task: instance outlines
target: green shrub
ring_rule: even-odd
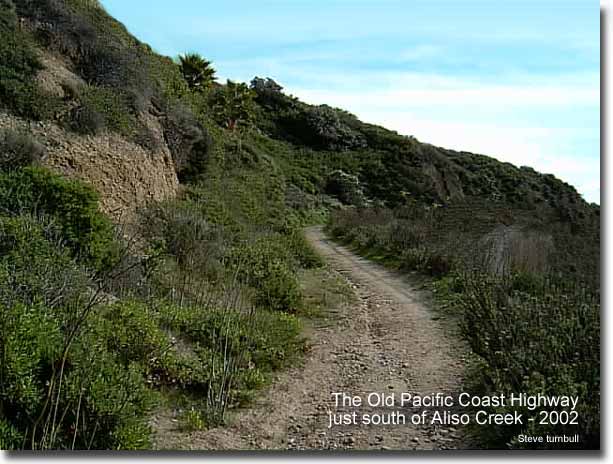
[[[566,425],[539,426],[538,434],[580,434],[581,442],[575,446],[591,448],[599,446],[600,422],[600,332],[599,297],[583,287],[577,287],[572,283],[555,282],[540,278],[528,279],[523,275],[520,281],[515,277],[501,279],[481,274],[464,274],[464,290],[457,299],[464,314],[464,332],[474,352],[483,359],[480,368],[481,384],[472,388],[501,393],[521,392],[554,395],[577,395],[579,399],[578,413],[581,419],[578,426]],[[487,437],[494,446],[504,445],[519,433],[525,433],[520,425],[491,428]],[[525,410],[527,416],[535,414]]]
[[[132,135],[133,128],[137,123],[128,103],[126,95],[123,91],[109,87],[104,87],[91,85],[83,89],[78,96],[79,106],[72,109],[66,122],[69,129],[82,134],[97,135],[105,129],[128,136]]]
[[[231,389],[229,393],[229,404],[234,405],[244,404],[250,400],[254,391],[260,388],[266,383],[268,374],[287,365],[298,358],[304,349],[304,340],[300,337],[301,325],[297,318],[283,313],[261,310],[250,313],[243,313],[233,309],[224,310],[189,307],[168,306],[159,309],[160,323],[190,340],[195,348],[194,352],[196,357],[188,361],[188,356],[168,358],[165,367],[171,375],[176,374],[179,366],[191,373],[189,381],[184,384],[191,391],[203,393],[209,392],[211,388],[217,393],[223,389],[219,373],[227,371],[232,375]]]
[[[520,259],[526,251],[525,247],[507,247],[504,259],[521,265],[508,266],[502,273],[492,270],[490,248],[484,245],[483,237],[490,239],[501,226],[515,221],[526,211],[483,206],[476,209],[469,204],[437,208],[413,205],[385,213],[370,209],[358,211],[346,210],[332,214],[329,228],[334,236],[359,246],[362,251],[380,250],[388,257],[400,257],[402,267],[422,272],[441,279],[436,282],[436,293],[450,310],[459,313],[465,337],[479,360],[469,376],[466,390],[476,395],[517,393],[579,396],[580,426],[537,426],[531,421],[528,425],[480,427],[474,433],[483,440],[483,446],[498,448],[534,446],[512,440],[519,434],[580,434],[581,440],[577,447],[598,449],[600,428],[600,291],[597,279],[578,278],[575,272],[561,272],[564,267],[555,265],[556,272],[544,272],[548,264],[533,267],[541,272],[527,272]],[[556,237],[556,258],[571,268],[592,269],[599,263],[591,252],[579,257],[568,252],[578,245],[592,250],[594,243],[587,244],[575,236],[570,244],[566,225],[537,223],[541,227],[530,230],[530,243],[550,243],[548,237]],[[527,227],[535,223],[532,211],[517,224]],[[511,412],[511,408],[497,408],[493,413]],[[519,410],[526,417],[534,416],[534,411]],[[544,443],[544,447],[562,445]]]
[[[29,216],[0,216],[0,303],[9,306],[16,304],[31,304],[41,303],[57,310],[78,300],[80,294],[84,292],[90,284],[90,280],[85,271],[75,263],[69,250],[63,247],[60,232],[53,223],[43,222]]]
[[[0,418],[0,450],[11,450],[20,449],[24,442],[24,438],[22,433],[14,426],[8,421],[4,418]]]
[[[298,309],[301,303],[301,295],[295,270],[295,266],[289,248],[274,236],[265,236],[250,243],[241,244],[232,249],[230,253],[230,263],[237,271],[246,284],[256,289],[255,302],[259,307],[281,311],[294,312]]]
[[[132,420],[118,426],[112,433],[114,449],[117,450],[151,450],[152,446],[151,434],[151,430],[150,426],[142,421],[136,420]]]
[[[150,431],[147,425],[147,417],[154,403],[154,397],[143,380],[142,366],[136,363],[124,364],[120,362],[112,351],[106,351],[104,347],[110,345],[109,341],[101,339],[84,332],[71,351],[70,368],[66,375],[63,403],[68,410],[64,440],[53,447],[64,448],[72,435],[70,425],[76,423],[76,410],[80,398],[85,422],[80,422],[83,432],[82,436],[77,435],[78,444],[76,449],[83,449],[90,445],[87,440],[91,442],[91,449],[142,449],[150,446]],[[97,323],[92,319],[91,324]]]
[[[141,211],[139,231],[154,249],[159,250],[175,259],[180,270],[199,274],[213,279],[223,273],[221,266],[221,258],[223,254],[225,245],[218,227],[210,223],[203,213],[196,205],[186,201],[170,201],[153,205]]]
[[[52,116],[59,105],[59,98],[43,93],[38,87],[34,78],[42,66],[37,56],[31,38],[17,27],[17,18],[12,2],[4,0],[0,5],[0,105],[20,116],[36,119],[46,119]]]
[[[0,216],[0,360],[0,413],[0,442],[8,448],[110,449],[141,448],[149,446],[149,432],[144,420],[153,400],[144,380],[157,366],[165,346],[165,335],[153,324],[146,309],[128,302],[103,309],[94,299],[88,274],[71,256],[72,252],[63,246],[61,230],[51,222],[42,222],[29,216]]]
[[[47,308],[40,306],[29,306],[21,304],[17,304],[11,307],[3,307],[1,313],[2,351],[0,399],[5,410],[9,407],[15,416],[34,417],[37,411],[42,407],[44,400],[44,373],[49,370],[55,361],[61,354],[63,339],[59,324]]]
[[[29,214],[44,215],[50,217],[61,231],[62,238],[78,258],[85,260],[98,269],[108,268],[117,260],[117,249],[115,245],[112,223],[98,209],[98,194],[90,187],[79,181],[66,179],[41,168],[29,168],[7,173],[0,173],[0,208],[5,212],[13,214]]]
[[[152,376],[160,369],[165,355],[169,350],[172,344],[167,333],[161,330],[153,313],[146,304],[133,301],[122,301],[109,306],[101,313],[102,317],[100,328],[106,332],[107,341],[112,344],[106,348],[110,351],[114,351],[123,364],[137,363],[143,366],[145,375]]]
[[[405,269],[419,271],[434,277],[440,277],[449,274],[453,268],[453,258],[445,255],[444,253],[421,246],[419,247],[409,248],[404,251],[401,256],[402,260],[401,266]]]
[[[308,269],[317,268],[323,266],[324,262],[320,255],[316,253],[306,239],[302,230],[293,230],[288,232],[286,240],[288,247],[297,263],[303,268]]]
[[[111,346],[110,340],[101,339],[96,334],[97,319],[95,315],[88,319],[86,329],[78,333],[64,360],[63,356],[68,330],[56,313],[43,306],[14,305],[1,311],[0,322],[2,329],[0,333],[3,361],[0,366],[0,405],[4,414],[3,440],[10,440],[9,445],[14,448],[22,447],[70,449],[74,446],[78,449],[104,449],[143,448],[150,444],[144,418],[151,405],[151,397],[144,385],[142,368],[134,363],[124,364],[106,347]],[[56,407],[59,412],[48,429],[34,426],[40,419],[51,420]],[[27,438],[17,444],[14,436],[22,436]],[[50,405],[47,401],[48,392],[52,401]]]

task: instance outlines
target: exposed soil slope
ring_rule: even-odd
[[[463,376],[465,347],[424,304],[422,295],[403,277],[356,256],[345,248],[327,240],[320,227],[306,230],[309,241],[326,260],[331,268],[344,276],[356,293],[356,303],[341,307],[328,318],[329,323],[315,327],[310,335],[312,348],[303,366],[294,368],[279,375],[268,390],[252,408],[238,413],[229,426],[190,434],[178,432],[170,421],[158,418],[157,444],[159,448],[216,449],[437,449],[466,447],[460,431],[450,427],[398,426],[334,426],[328,430],[328,411],[335,410],[331,393],[340,391],[364,395],[372,392],[457,393]]]

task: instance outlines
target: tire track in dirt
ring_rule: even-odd
[[[299,450],[328,449],[332,450],[435,449],[466,448],[465,440],[457,428],[425,425],[334,426],[328,428],[330,411],[343,412],[342,407],[336,410],[331,393],[344,392],[365,397],[372,392],[409,392],[425,395],[439,392],[454,395],[458,393],[463,379],[466,353],[465,344],[448,330],[426,305],[420,292],[413,287],[405,277],[359,257],[347,249],[328,240],[320,227],[306,229],[306,237],[314,248],[326,261],[332,272],[343,276],[356,293],[356,302],[335,309],[335,319],[330,324],[312,329],[309,340],[311,348],[302,366],[289,369],[279,374],[251,408],[238,412],[228,426],[187,434],[170,429],[157,437],[158,447],[174,449],[242,450],[246,449]],[[374,412],[373,408],[361,407],[359,413]]]

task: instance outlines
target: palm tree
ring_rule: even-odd
[[[205,59],[197,53],[187,53],[187,54],[179,56],[179,63],[182,74],[191,90],[203,90],[211,85],[215,80],[215,69],[211,66],[211,62]]]
[[[215,117],[217,121],[231,131],[234,132],[238,129],[248,127],[251,123],[254,117],[254,93],[245,83],[238,83],[228,80],[226,86],[219,90],[215,96],[213,105]]]

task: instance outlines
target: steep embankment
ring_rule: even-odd
[[[43,165],[67,177],[83,180],[93,186],[100,195],[102,210],[116,220],[124,220],[133,214],[138,207],[153,201],[161,201],[175,196],[178,192],[179,184],[172,159],[166,147],[153,152],[147,150],[118,135],[110,133],[94,136],[70,134],[53,122],[42,122],[30,123],[24,120],[0,112],[0,131],[13,131],[22,133],[26,131],[42,143],[45,148],[45,156],[41,161]]]
[[[329,412],[352,412],[355,408],[336,409],[331,394],[341,392],[365,396],[372,392],[409,392],[423,395],[439,392],[453,395],[459,391],[465,368],[466,345],[432,312],[425,301],[425,296],[404,277],[358,257],[345,248],[328,241],[319,227],[307,229],[307,237],[310,243],[327,262],[333,274],[340,274],[353,289],[355,300],[334,306],[326,316],[326,323],[316,325],[310,332],[310,349],[303,368],[293,368],[279,375],[266,393],[253,408],[240,412],[229,426],[190,434],[181,433],[168,418],[157,418],[157,443],[159,448],[216,449],[434,449],[465,448],[467,443],[458,430],[451,427],[400,425],[378,426],[334,426],[329,430]],[[374,408],[362,408],[361,413],[373,412]]]

